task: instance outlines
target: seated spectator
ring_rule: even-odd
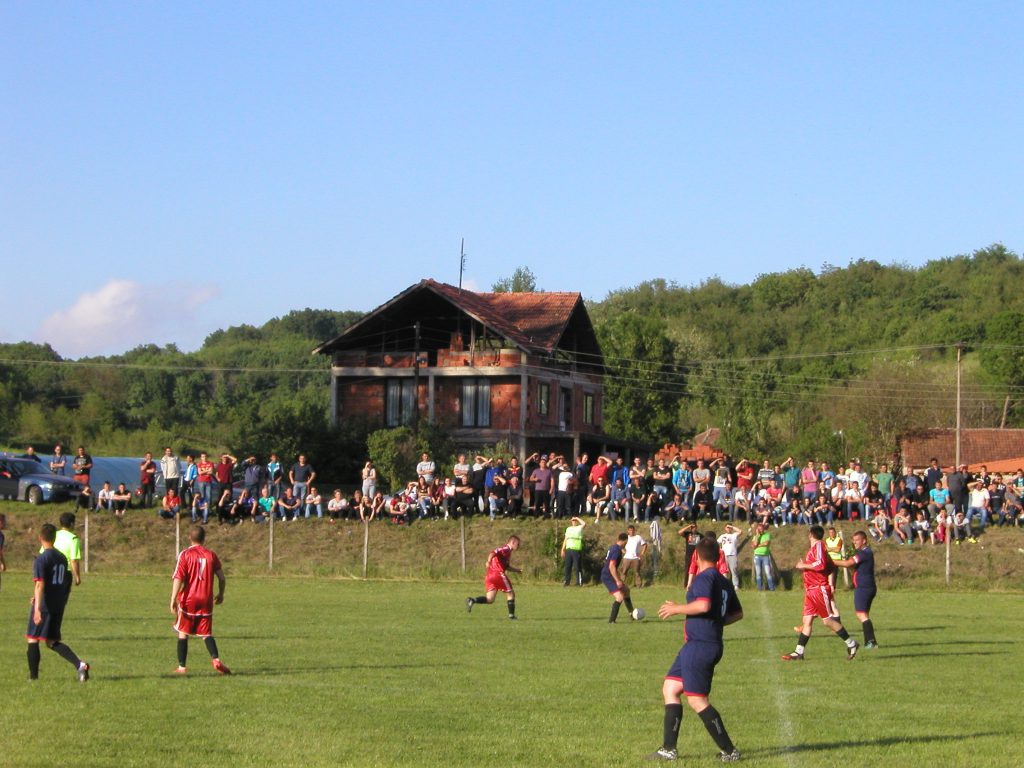
[[[990,495],[988,489],[985,484],[984,480],[979,480],[969,485],[969,506],[967,512],[967,519],[972,522],[976,516],[980,518],[979,528],[987,527],[990,508]]]
[[[248,490],[243,489],[240,494],[237,500],[229,502],[225,511],[224,506],[218,506],[218,521],[221,523],[227,522],[231,524],[238,524],[254,517],[254,511],[256,507],[256,500],[249,494]],[[226,491],[229,495],[231,491]]]
[[[611,489],[611,496],[609,510],[609,518],[615,520],[620,513],[628,523],[629,518],[629,510],[630,502],[628,489],[625,486],[620,478],[616,478]]]
[[[268,487],[264,486],[261,490],[256,509],[254,511],[254,522],[261,522],[268,521],[276,513],[277,503],[276,499],[272,496]]]
[[[1013,484],[1007,484],[1005,494],[1000,525],[1019,525],[1024,511],[1024,506],[1021,502],[1021,493]]]
[[[715,519],[719,521],[724,520],[734,521],[735,517],[734,496],[735,496],[731,481],[726,481],[724,486],[721,486],[717,491],[717,501],[715,509]],[[715,496],[716,491],[713,491],[713,499]]]
[[[679,521],[685,518],[687,511],[682,498],[681,494],[677,492],[669,499],[664,504],[661,511],[666,520],[675,521]],[[646,512],[648,508],[645,504],[644,508]]]
[[[386,500],[381,491],[377,491],[370,503],[370,512],[367,521],[373,520],[375,518],[382,518],[384,509],[386,505]]]
[[[695,493],[690,513],[691,520],[695,521],[704,516],[712,517],[713,501],[712,494],[709,490],[706,482],[700,482]]]
[[[336,489],[328,502],[327,509],[330,520],[333,522],[339,518],[343,519],[347,519],[350,505],[340,489]],[[361,501],[361,491],[356,490],[353,495],[353,502],[357,504]]]
[[[889,518],[881,508],[875,513],[869,533],[876,542],[881,542],[888,538],[890,534],[889,528],[890,524]]]
[[[392,523],[398,525],[407,525],[411,523],[412,519],[411,510],[413,507],[403,494],[395,494],[387,505],[387,509],[389,517]]]
[[[932,518],[936,517],[941,510],[945,510],[950,501],[950,495],[942,480],[937,479],[935,485],[929,492],[929,501],[928,510]]]
[[[323,511],[322,498],[317,488],[311,486],[304,500],[305,519],[309,519],[314,512],[319,520],[323,518]]]
[[[111,483],[108,481],[104,481],[103,485],[97,495],[96,504],[97,511],[113,511],[113,496],[114,492],[111,488]]]
[[[962,541],[966,540],[970,543],[977,543],[973,535],[971,528],[970,519],[966,517],[962,511],[957,511],[954,516],[950,532],[953,543],[959,545]]]
[[[292,489],[288,484],[285,484],[282,495],[277,501],[277,507],[280,519],[293,521],[297,519],[299,515],[301,504],[300,500],[294,496]]]
[[[132,496],[130,491],[128,491],[124,483],[119,483],[118,487],[114,493],[110,497],[114,514],[119,517],[124,517],[127,510],[131,507]]]
[[[85,511],[91,510],[95,503],[95,497],[90,486],[86,484],[78,496],[76,504],[77,509]]]
[[[208,522],[209,514],[209,504],[202,494],[198,493],[194,495],[191,511],[191,518],[193,523],[197,523],[201,520],[204,524]]]
[[[990,506],[990,520],[992,524],[1003,526],[1003,520],[1007,487],[1000,474],[996,473],[992,477],[988,487]]]
[[[213,509],[217,517],[219,523],[223,523],[226,520],[230,519],[233,505],[233,496],[231,484],[217,486],[220,488],[219,495]]]
[[[933,527],[933,536],[936,544],[945,544],[948,528],[951,522],[951,516],[944,507],[936,516]]]
[[[166,494],[162,500],[159,512],[160,517],[167,519],[174,519],[180,514],[181,506],[181,500],[177,493],[176,489],[172,488],[168,489]]]
[[[909,543],[912,543],[912,531],[910,518],[905,508],[901,507],[894,516],[892,523],[894,532],[901,545]]]
[[[884,497],[875,481],[869,481],[868,489],[863,495],[863,511],[865,520],[873,520],[878,510],[884,508]]]
[[[933,532],[929,521],[922,510],[916,511],[916,518],[912,524],[912,528],[914,540],[923,545],[927,542],[934,544]]]
[[[742,520],[746,521],[750,519],[751,510],[750,493],[749,489],[738,486],[733,491],[734,520]]]
[[[587,500],[588,502],[588,512],[594,515],[595,523],[599,523],[602,513],[608,513],[611,520],[615,520],[614,514],[614,510],[610,510],[611,498],[611,490],[605,478],[601,476],[592,488]]]

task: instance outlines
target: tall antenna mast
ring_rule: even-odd
[[[466,257],[464,247],[465,242],[464,237],[461,239],[460,252],[459,286],[460,291],[462,288],[463,274],[466,263]]]

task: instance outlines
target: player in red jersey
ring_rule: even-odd
[[[813,620],[817,617],[847,644],[847,660],[851,660],[856,656],[859,646],[842,625],[828,577],[836,568],[835,564],[828,554],[824,545],[824,529],[819,525],[810,526],[808,534],[810,547],[804,558],[796,563],[795,567],[802,571],[805,590],[802,626],[795,652],[781,656],[784,661],[803,661],[805,647],[811,636]]]
[[[686,589],[690,588],[696,576],[700,570],[696,549],[694,548],[689,565]],[[720,547],[718,558],[715,567],[720,574],[725,577],[729,578],[729,566]],[[717,534],[713,531],[706,531],[703,538],[713,540],[717,542]],[[687,534],[687,529],[685,528],[679,532],[682,536]]]
[[[178,633],[178,674],[185,674],[189,635],[195,635],[203,638],[215,670],[225,675],[231,672],[220,660],[215,639],[212,635],[212,619],[213,605],[222,603],[226,581],[218,556],[203,546],[205,539],[205,528],[194,524],[188,533],[192,545],[180,553],[173,576],[170,610],[176,617],[174,628]],[[218,583],[217,595],[213,595],[213,580],[215,576]]]
[[[486,566],[485,586],[486,594],[478,597],[467,597],[466,602],[466,611],[471,611],[474,604],[492,604],[499,590],[506,593],[509,620],[515,620],[515,593],[506,572],[522,573],[521,569],[511,566],[510,561],[512,553],[519,548],[520,538],[512,534],[504,546],[497,548],[490,552]]]

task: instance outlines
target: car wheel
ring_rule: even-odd
[[[41,489],[36,486],[31,486],[27,492],[27,501],[31,504],[40,504],[43,500],[43,495]]]

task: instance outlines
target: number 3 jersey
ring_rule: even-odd
[[[33,577],[34,581],[43,583],[43,605],[39,606],[40,610],[57,615],[62,614],[70,593],[71,581],[67,559],[61,552],[54,548],[47,548],[35,558],[33,569]]]
[[[685,622],[684,631],[687,642],[697,641],[722,644],[724,621],[725,616],[741,610],[741,605],[731,582],[725,578],[714,568],[707,568],[696,575],[686,594],[687,604],[697,600],[707,600],[709,605],[708,610],[702,614],[688,616]]]
[[[201,616],[212,615],[213,607],[213,580],[217,572],[221,570],[221,565],[215,553],[196,543],[180,553],[173,576],[174,579],[180,579],[183,585],[179,598],[179,606],[184,613],[191,616]]]

